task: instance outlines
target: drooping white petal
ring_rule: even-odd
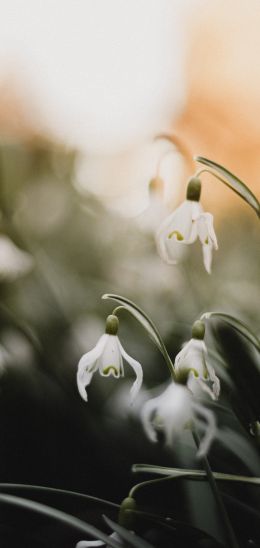
[[[142,410],[141,413],[141,418],[144,429],[147,436],[152,442],[156,442],[157,440],[157,434],[154,426],[152,421],[154,413],[157,409],[158,401],[160,397],[158,397],[147,401],[144,405]]]
[[[117,378],[124,375],[123,364],[121,353],[120,344],[117,335],[107,335],[107,339],[101,355],[98,360],[97,367],[99,371],[102,376],[109,376],[111,375]]]
[[[212,245],[213,244],[209,243],[204,245],[202,245],[203,258],[203,262],[205,269],[209,275],[210,273],[211,275],[212,267],[212,257],[213,259]]]
[[[141,364],[136,360],[126,353],[126,352],[120,342],[119,341],[119,345],[120,351],[123,357],[129,364],[133,369],[136,375],[136,379],[131,388],[130,393],[131,397],[131,401],[133,402],[137,395],[141,387],[143,380],[143,372]]]
[[[183,371],[185,372],[190,371],[187,383],[187,386],[194,395],[200,396],[200,391],[201,389],[213,399],[217,399],[220,392],[220,382],[215,373],[214,369],[207,361],[207,349],[203,340],[194,339],[192,338],[189,342],[185,344],[183,348],[175,358],[175,369],[177,373]]]
[[[179,371],[187,369],[191,369],[195,371],[197,375],[203,377],[207,373],[205,359],[206,349],[204,341],[192,338],[186,343],[182,349],[178,354],[175,359],[175,365],[176,371]]]
[[[214,369],[212,365],[208,363],[207,364],[207,368],[209,376],[209,378],[212,383],[212,389],[215,399],[219,399],[218,398],[220,394],[220,381],[218,377],[217,377]]]
[[[21,276],[26,274],[31,271],[34,265],[34,261],[32,256],[28,253],[18,248],[13,242],[10,238],[5,235],[0,235],[0,280],[12,281]]]
[[[175,264],[179,258],[179,250],[182,244],[192,244],[196,239],[198,234],[197,229],[197,219],[203,211],[199,202],[185,200],[176,210],[163,221],[159,228],[156,236],[156,240],[159,254],[168,264]]]
[[[191,418],[191,408],[190,401],[192,396],[187,388],[179,384],[171,383],[169,387],[159,396],[145,403],[142,412],[142,420],[145,431],[151,441],[157,442],[156,423],[159,429],[164,429],[167,445],[171,445],[174,440],[179,434]]]
[[[199,449],[197,453],[197,457],[200,458],[206,455],[208,452],[213,440],[216,436],[217,431],[217,427],[214,413],[211,410],[207,409],[198,403],[194,401],[192,403],[192,407],[196,415],[200,415],[204,419],[206,423],[206,429],[204,424],[198,417],[194,419],[198,425],[204,429],[204,436],[200,443]]]
[[[198,233],[200,240],[202,244],[204,265],[206,270],[209,274],[211,273],[212,253],[213,248],[217,250],[218,248],[217,240],[213,224],[213,215],[207,212],[200,214],[197,223],[198,229]]]
[[[158,414],[162,419],[165,432],[167,445],[171,446],[178,437],[180,433],[191,419],[191,400],[192,396],[186,387],[181,385],[172,383],[163,396],[162,401],[158,410]]]
[[[79,362],[78,366],[77,379],[77,384],[79,392],[84,401],[87,401],[87,394],[85,389],[90,383],[92,379],[93,374],[97,369],[97,361],[101,354],[104,348],[108,335],[103,334],[98,341],[96,345],[92,350],[87,353],[83,355]]]

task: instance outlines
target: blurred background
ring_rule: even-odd
[[[80,399],[75,382],[78,359],[93,347],[104,330],[104,321],[114,305],[100,300],[102,294],[110,292],[124,295],[143,307],[159,327],[173,357],[189,337],[191,324],[203,311],[216,310],[235,315],[248,324],[255,333],[259,333],[259,235],[256,215],[244,202],[218,181],[203,175],[202,205],[214,214],[219,249],[214,255],[213,272],[210,276],[204,271],[199,243],[188,249],[178,266],[168,266],[162,263],[156,251],[153,234],[161,219],[184,199],[187,178],[194,173],[193,155],[200,154],[222,164],[235,173],[259,196],[260,94],[260,6],[258,1],[185,0],[135,0],[128,4],[119,0],[33,1],[10,0],[1,4],[0,31],[0,291],[0,349],[1,463],[2,481],[40,484],[73,489],[118,501],[125,496],[133,480],[129,471],[133,462],[190,465],[194,452],[191,439],[181,440],[175,454],[146,442],[138,417],[138,406],[167,380],[169,374],[157,351],[134,320],[122,313],[120,339],[127,352],[143,364],[145,386],[136,409],[130,409],[128,400],[129,378],[118,381],[96,376],[90,386],[88,405]],[[231,357],[226,334],[217,328],[212,335],[233,364],[241,361],[241,352]],[[219,368],[227,394],[234,394],[237,404],[243,397],[243,384],[234,384]],[[258,419],[259,407],[236,424],[250,442],[249,421]],[[159,172],[165,184],[162,192],[149,197],[149,181]],[[231,468],[235,465],[229,454],[217,449],[218,468]],[[178,135],[183,155],[166,140],[154,138],[165,133]]]

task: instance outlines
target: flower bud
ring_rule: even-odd
[[[204,339],[205,331],[205,324],[202,320],[199,320],[195,321],[192,327],[192,338],[195,339],[202,340]]]
[[[113,335],[117,335],[119,325],[119,321],[116,315],[109,315],[106,320],[106,334]]]
[[[131,497],[126,497],[122,502],[119,510],[118,521],[119,524],[127,529],[132,529],[133,527],[134,515],[129,511],[134,510],[135,510],[137,505],[135,499]]]
[[[186,195],[186,199],[192,201],[197,201],[197,203],[200,199],[201,191],[201,182],[199,178],[197,177],[192,177],[189,181],[187,187]]]

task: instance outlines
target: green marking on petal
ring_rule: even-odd
[[[169,240],[170,239],[174,236],[176,236],[177,241],[181,241],[185,239],[184,238],[183,236],[179,231],[175,230],[171,232],[168,236]]]
[[[103,369],[103,375],[108,376],[112,370],[113,372],[114,370],[115,375],[118,376],[120,375],[120,372],[119,371],[115,366],[111,365]]]
[[[189,372],[192,372],[193,373],[195,378],[199,378],[199,374],[197,370],[193,368],[189,368]]]
[[[206,245],[209,244],[209,240],[207,236],[204,242]]]

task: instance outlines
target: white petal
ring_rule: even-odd
[[[185,244],[191,244],[197,239],[197,224],[196,220],[202,212],[202,208],[200,204],[186,199],[173,213],[166,218],[160,226],[156,235],[156,239],[159,255],[169,264],[174,264],[178,261],[179,255],[179,249]]]
[[[186,342],[181,350],[176,356],[174,365],[177,370],[181,370],[180,369],[183,365],[187,363],[187,359],[189,355],[189,353],[192,348],[192,338],[190,341]],[[186,366],[188,367],[191,365],[189,364]]]
[[[210,273],[211,275],[212,257],[212,246],[209,242],[207,245],[203,245],[202,247],[203,255],[203,260],[204,266],[209,275]]]
[[[217,238],[214,230],[213,221],[213,215],[209,213],[202,213],[199,218],[197,222],[198,228],[198,234],[203,247],[203,257],[204,265],[206,270],[210,275],[211,271],[212,257],[212,252],[213,248],[218,249]]]
[[[157,408],[158,402],[158,398],[153,398],[145,403],[142,409],[141,414],[141,418],[143,426],[147,436],[152,442],[156,442],[157,440],[157,434],[152,422],[153,415]]]
[[[87,401],[87,395],[85,389],[85,387],[89,385],[92,379],[94,373],[97,369],[97,361],[101,354],[105,345],[108,335],[103,334],[98,341],[96,345],[92,350],[87,353],[83,355],[79,362],[78,366],[77,379],[77,384],[79,392],[84,401]]]
[[[103,351],[98,361],[97,366],[101,375],[104,376],[109,376],[111,375],[117,378],[124,375],[123,366],[120,345],[118,337],[115,335],[108,335],[105,344]]]
[[[134,371],[136,375],[136,379],[130,391],[131,398],[132,402],[133,402],[137,395],[141,387],[143,380],[143,372],[141,364],[136,360],[127,354],[119,341],[119,346],[121,353],[123,357],[129,364],[134,370]]]
[[[214,413],[196,402],[193,402],[192,405],[194,411],[203,417],[206,422],[206,429],[204,433],[204,436],[200,443],[199,449],[197,455],[198,459],[206,455],[214,438],[216,437],[217,429],[215,417]],[[196,418],[196,423],[201,427],[205,428],[205,424],[198,418]]]
[[[212,388],[215,399],[219,399],[218,398],[220,394],[220,381],[218,377],[216,376],[215,371],[211,364],[207,363],[207,368],[209,376],[210,379],[213,385]]]

